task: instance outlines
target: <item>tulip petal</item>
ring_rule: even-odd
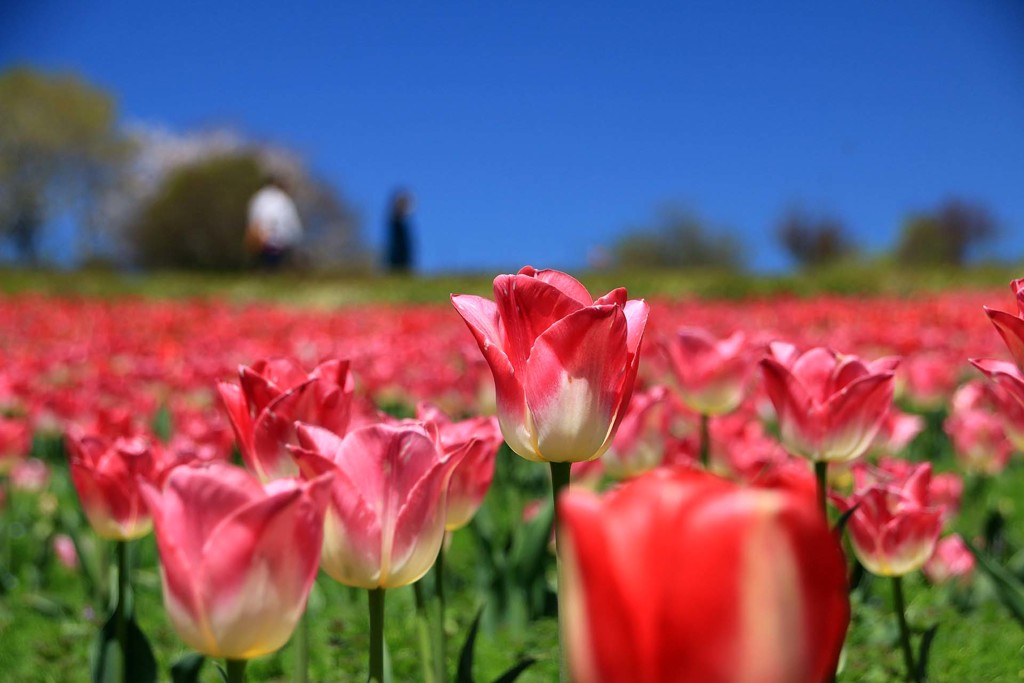
[[[495,301],[507,336],[505,348],[513,367],[517,373],[523,372],[536,339],[554,324],[570,314],[583,308],[584,304],[563,292],[555,286],[536,278],[523,275],[510,276],[504,275],[497,277],[494,282]]]
[[[774,358],[770,356],[763,358],[760,362],[764,378],[765,389],[775,410],[783,442],[786,448],[795,454],[810,458],[818,458],[825,425],[821,419],[820,411],[816,411],[812,398],[800,380],[793,376],[789,369]]]
[[[301,487],[295,486],[241,508],[221,522],[206,541],[201,582],[211,630],[217,637],[219,652],[210,654],[231,659],[247,659],[278,650],[286,643],[305,607],[305,600],[317,569],[323,531],[321,506],[319,512]],[[260,596],[259,600],[251,599],[254,594]]]
[[[536,449],[547,461],[558,462],[590,460],[600,456],[609,444],[627,365],[627,323],[621,308],[613,305],[584,308],[558,321],[537,339],[527,367],[526,397],[536,436]]]
[[[867,375],[855,381],[829,399],[828,409],[829,421],[826,432],[827,437],[822,445],[821,459],[831,462],[844,462],[855,459],[864,453],[874,440],[892,404],[893,388],[893,375]]]
[[[519,274],[529,276],[551,285],[567,296],[575,300],[582,306],[589,306],[595,303],[589,292],[581,283],[571,276],[563,272],[550,269],[537,270],[529,266],[520,269]]]
[[[1024,319],[1009,313],[984,307],[985,312],[997,330],[1018,367],[1024,368]]]
[[[225,407],[231,424],[237,439],[242,456],[247,461],[251,459],[253,422],[245,396],[241,387],[232,383],[224,382],[217,382],[217,388],[218,392]]]

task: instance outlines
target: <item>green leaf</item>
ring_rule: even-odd
[[[475,643],[484,608],[480,607],[471,625],[459,657],[459,662],[456,674],[455,683],[474,683],[473,671]],[[493,683],[512,683],[527,669],[534,664],[536,660],[530,657],[525,657],[496,679]]]
[[[518,663],[501,675],[499,678],[495,679],[494,683],[511,683],[517,679],[522,673],[537,661],[531,657],[526,657],[518,662]]]
[[[127,646],[124,676],[121,675],[121,657],[117,634],[116,615],[112,612],[94,642],[91,655],[92,683],[121,683],[122,680],[134,683],[155,683],[157,679],[157,665],[150,644],[133,618],[126,615],[125,619]]]
[[[916,680],[923,682],[927,681],[928,660],[929,660],[930,650],[937,632],[939,624],[935,624],[922,635],[919,645],[917,661],[917,672]]]
[[[844,533],[849,520],[860,504],[859,502],[841,514],[834,527],[833,530],[837,537],[841,537]]]
[[[152,422],[152,428],[154,433],[161,442],[169,442],[172,434],[172,419],[171,414],[167,406],[163,405],[159,409],[154,416]]]
[[[1006,569],[996,563],[973,546],[970,542],[965,539],[965,543],[976,559],[980,568],[991,578],[995,585],[1003,603],[1017,620],[1024,626],[1024,583]]]
[[[514,580],[522,586],[530,586],[544,571],[544,562],[548,555],[548,547],[553,526],[554,514],[553,504],[549,500],[533,520],[519,530],[514,539],[511,550],[510,567]]]
[[[171,675],[173,683],[199,683],[199,674],[206,659],[204,655],[194,652],[185,655],[178,659],[171,667]]]
[[[482,608],[478,610],[472,623],[459,656],[459,662],[456,675],[455,683],[474,683],[472,671],[473,666],[475,642],[483,610]]]

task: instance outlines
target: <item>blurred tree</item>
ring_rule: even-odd
[[[90,219],[98,189],[116,174],[116,167],[125,157],[128,149],[116,126],[117,116],[114,100],[108,93],[72,75],[46,74],[27,67],[15,67],[0,74],[0,236],[11,241],[20,257],[29,262],[37,261],[39,233],[46,221],[62,211],[70,209],[78,213],[87,231],[95,223]]]
[[[990,211],[982,205],[958,199],[952,199],[946,201],[933,211],[909,215],[904,222],[895,257],[898,262],[908,265],[963,265],[971,255],[971,251],[997,234],[997,224]]]
[[[181,168],[171,173],[155,194],[128,226],[128,233],[140,264],[149,267],[168,268],[237,269],[246,264],[247,256],[243,246],[249,199],[260,187],[264,173],[258,160],[254,155],[237,154],[211,158]]]
[[[792,208],[787,211],[780,220],[777,231],[779,239],[791,257],[802,267],[812,267],[830,264],[851,256],[857,251],[848,236],[844,223],[836,217],[824,214],[816,215],[800,208]]]
[[[150,266],[188,268],[238,268],[246,262],[242,241],[253,176],[258,187],[260,178],[270,174],[283,179],[298,207],[305,235],[298,251],[299,262],[319,267],[365,267],[370,261],[363,246],[356,213],[331,185],[311,175],[300,158],[285,148],[253,142],[226,128],[177,135],[159,128],[137,127],[130,132],[138,152],[130,172],[104,205],[109,223],[116,226],[130,252],[122,256]],[[219,229],[209,224],[206,204],[180,187],[184,181],[189,187],[202,183],[201,196],[216,198],[221,223]],[[177,243],[169,252],[159,245],[170,239],[188,240],[189,248]],[[207,235],[220,246],[202,244]],[[250,168],[243,170],[239,160],[246,160]]]
[[[678,207],[668,207],[659,212],[653,225],[627,229],[624,235],[618,240],[613,249],[615,264],[623,268],[704,268],[733,270],[742,268],[745,263],[745,255],[741,244],[730,232],[710,227],[695,214]]]

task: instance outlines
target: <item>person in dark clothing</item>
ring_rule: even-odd
[[[392,197],[387,220],[388,233],[387,238],[386,267],[390,272],[399,273],[409,273],[413,268],[413,253],[411,241],[411,229],[409,219],[412,212],[414,200],[412,194],[404,189],[398,189]]]

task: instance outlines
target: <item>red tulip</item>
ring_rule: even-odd
[[[571,488],[558,502],[566,536],[567,636],[574,680],[590,683],[628,681],[640,683],[755,681],[762,683],[819,682],[829,680],[836,667],[850,617],[843,552],[816,508],[813,497],[790,489],[743,488],[704,472],[664,468],[636,478],[601,497]]]
[[[326,516],[321,565],[331,577],[343,584],[369,589],[398,587],[415,582],[429,570],[438,555],[445,530],[445,496],[453,470],[465,455],[465,450],[448,454],[442,453],[436,434],[416,424],[403,423],[394,425],[370,425],[353,430],[342,439],[330,431],[309,425],[300,425],[297,430],[300,447],[292,450],[304,476],[310,479],[326,473],[334,473],[330,505]]]
[[[306,601],[317,572],[330,479],[329,475],[306,483],[284,478],[264,485],[243,469],[222,463],[203,465],[176,468],[161,489],[143,484],[143,492],[154,519],[160,556],[165,608],[176,632],[188,646],[208,656],[244,661],[277,650],[287,642],[305,608]]]
[[[856,486],[853,495],[846,499],[833,495],[832,499],[843,513],[857,506],[849,519],[847,526],[854,551],[863,566],[877,576],[901,576],[920,568],[932,554],[943,526],[943,511],[941,507],[933,505],[930,499],[931,469],[930,462],[910,467],[905,475],[859,468],[855,469]]]
[[[167,472],[161,453],[153,444],[141,437],[109,439],[92,435],[69,435],[67,439],[71,476],[82,507],[92,527],[100,537],[115,540],[130,540],[147,535],[152,527],[152,519],[141,497],[139,482],[144,481],[159,484]]]
[[[869,448],[892,404],[893,388],[893,371],[899,361],[893,358],[885,358],[866,363],[855,356],[839,354],[827,348],[813,348],[798,356],[791,345],[774,343],[770,347],[769,356],[761,361],[767,392],[777,414],[783,445],[792,453],[817,462],[845,462],[857,458]]]
[[[307,374],[295,360],[285,358],[259,360],[252,367],[240,366],[240,385],[223,382],[218,383],[218,389],[236,434],[243,460],[248,468],[264,481],[297,475],[296,467],[287,450],[287,445],[295,445],[294,425],[296,421],[317,425],[341,435],[348,428],[354,384],[348,361],[334,360],[326,361]]]
[[[687,407],[698,413],[711,416],[729,413],[739,406],[744,397],[752,366],[745,334],[739,331],[724,339],[718,339],[702,328],[684,327],[666,341],[664,347],[678,385],[680,397]]]
[[[417,408],[417,417],[424,422],[429,422],[437,429],[441,448],[447,457],[454,457],[460,461],[452,473],[446,497],[445,529],[452,532],[467,525],[482,504],[493,478],[497,452],[504,440],[495,417],[479,417],[455,422],[437,408],[428,404],[420,404]]]
[[[473,334],[495,378],[499,422],[505,439],[514,452],[531,461],[574,462],[596,459],[607,449],[629,402],[640,359],[640,349],[648,314],[648,305],[643,300],[628,300],[625,288],[616,289],[595,301],[583,285],[567,274],[551,270],[538,271],[528,266],[515,275],[499,275],[494,281],[495,302],[472,295],[454,295],[451,300]]]
[[[0,476],[8,474],[14,466],[29,454],[31,443],[31,435],[28,425],[25,421],[7,418],[0,415]]]

